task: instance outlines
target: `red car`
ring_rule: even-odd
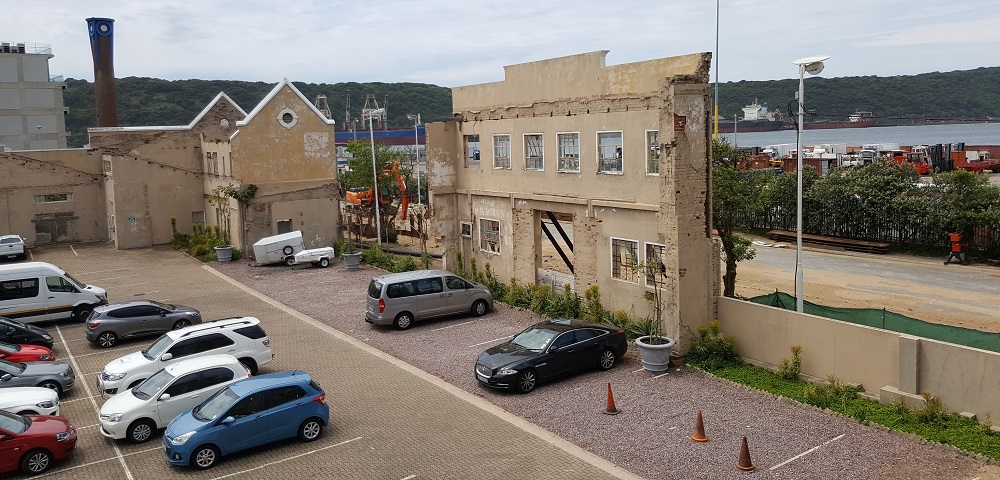
[[[0,359],[16,362],[54,361],[55,357],[52,353],[50,349],[42,346],[25,344],[16,345],[4,342],[0,342]]]
[[[53,462],[65,458],[76,447],[77,435],[76,430],[67,419],[57,416],[35,415],[21,415],[0,410],[0,473],[20,469],[22,473],[32,475],[39,474],[47,470]]]

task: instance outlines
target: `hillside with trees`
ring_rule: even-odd
[[[967,71],[937,72],[908,76],[876,77],[806,78],[806,107],[815,114],[812,121],[844,121],[854,111],[870,111],[879,122],[889,124],[1000,119],[1000,67],[985,67]],[[187,125],[222,90],[247,111],[251,111],[273,87],[274,83],[218,80],[166,80],[137,77],[117,79],[119,124],[124,126],[167,125]],[[359,119],[366,95],[373,93],[381,106],[387,106],[389,127],[405,127],[414,125],[405,115],[419,113],[426,122],[451,117],[451,94],[448,88],[429,84],[407,83],[353,83],[317,84],[295,82],[296,87],[312,102],[319,95],[325,95],[334,118],[340,124],[343,120],[348,92],[351,96],[351,116]],[[793,100],[799,83],[797,79],[728,82],[719,84],[719,115],[725,119],[742,114],[742,107],[756,100],[787,115],[790,109],[798,112]],[[65,104],[69,111],[66,128],[71,134],[68,145],[78,148],[87,142],[86,129],[96,124],[93,83],[70,78],[64,93]]]

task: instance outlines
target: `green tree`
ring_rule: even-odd
[[[959,232],[963,234],[963,241],[974,246],[977,230],[987,227],[997,228],[1000,224],[1000,186],[989,184],[988,176],[962,170],[933,174],[934,188],[921,188],[919,192],[927,202],[933,204],[933,222],[946,232]]]
[[[400,198],[401,192],[396,180],[392,175],[393,167],[395,163],[406,184],[410,175],[410,170],[401,160],[407,156],[405,152],[391,150],[388,146],[376,143],[374,147],[375,151],[375,169],[378,173],[378,181],[379,197],[383,200],[379,202],[383,233],[387,232],[398,212],[399,204],[394,205],[391,200]],[[352,141],[347,144],[346,148],[351,157],[348,163],[348,168],[339,178],[341,192],[346,195],[346,191],[352,189],[359,191],[371,189],[373,185],[372,146],[370,142],[362,141]]]
[[[749,239],[737,233],[737,230],[746,229],[747,220],[764,210],[763,193],[767,188],[771,171],[749,169],[746,154],[724,140],[713,141],[713,177],[712,182],[713,226],[717,231],[722,242],[726,270],[723,278],[724,284],[724,296],[735,297],[735,286],[738,262],[752,259],[756,254]]]

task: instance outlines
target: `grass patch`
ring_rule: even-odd
[[[765,368],[743,363],[734,364],[713,368],[712,363],[689,359],[688,363],[719,377],[760,390],[790,398],[803,403],[816,405],[856,419],[863,424],[868,423],[879,424],[898,431],[916,434],[928,440],[952,446],[995,459],[1000,459],[1000,434],[991,431],[987,422],[983,423],[956,414],[943,411],[939,398],[925,394],[924,407],[911,409],[898,402],[887,406],[859,395],[860,389],[844,385],[833,377],[824,385],[816,385],[800,380],[782,378],[779,374]]]

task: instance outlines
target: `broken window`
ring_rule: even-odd
[[[34,203],[51,203],[68,202],[72,200],[72,193],[59,193],[57,194],[52,194],[34,195]]]
[[[543,149],[543,134],[528,134],[524,136],[525,170],[544,170]]]
[[[646,285],[652,287],[659,283],[662,283],[665,279],[665,264],[664,260],[665,250],[665,246],[660,244],[650,243],[645,243],[645,263]]]
[[[611,242],[611,248],[612,260],[611,269],[612,277],[634,283],[638,283],[638,275],[634,268],[637,264],[638,248],[638,241],[616,238],[612,237]]]
[[[206,222],[205,215],[205,211],[197,211],[192,213],[192,224],[205,224]]]
[[[646,131],[647,169],[647,174],[652,175],[659,175],[660,146],[658,136],[658,131],[654,130]]]
[[[460,224],[460,234],[462,237],[471,238],[473,234],[473,224],[470,222],[461,221]]]
[[[497,254],[500,254],[500,231],[499,220],[480,219],[480,249],[485,252]]]
[[[479,135],[465,135],[465,145],[466,167],[478,167],[480,162],[480,146]]]
[[[619,174],[623,172],[622,132],[598,132],[598,157],[599,173],[614,173]]]
[[[557,135],[558,151],[558,155],[557,170],[561,172],[579,172],[580,168],[579,155],[580,155],[579,140],[579,133],[564,133]]]
[[[510,134],[505,134],[503,135],[493,135],[493,169],[511,169],[510,156]]]

